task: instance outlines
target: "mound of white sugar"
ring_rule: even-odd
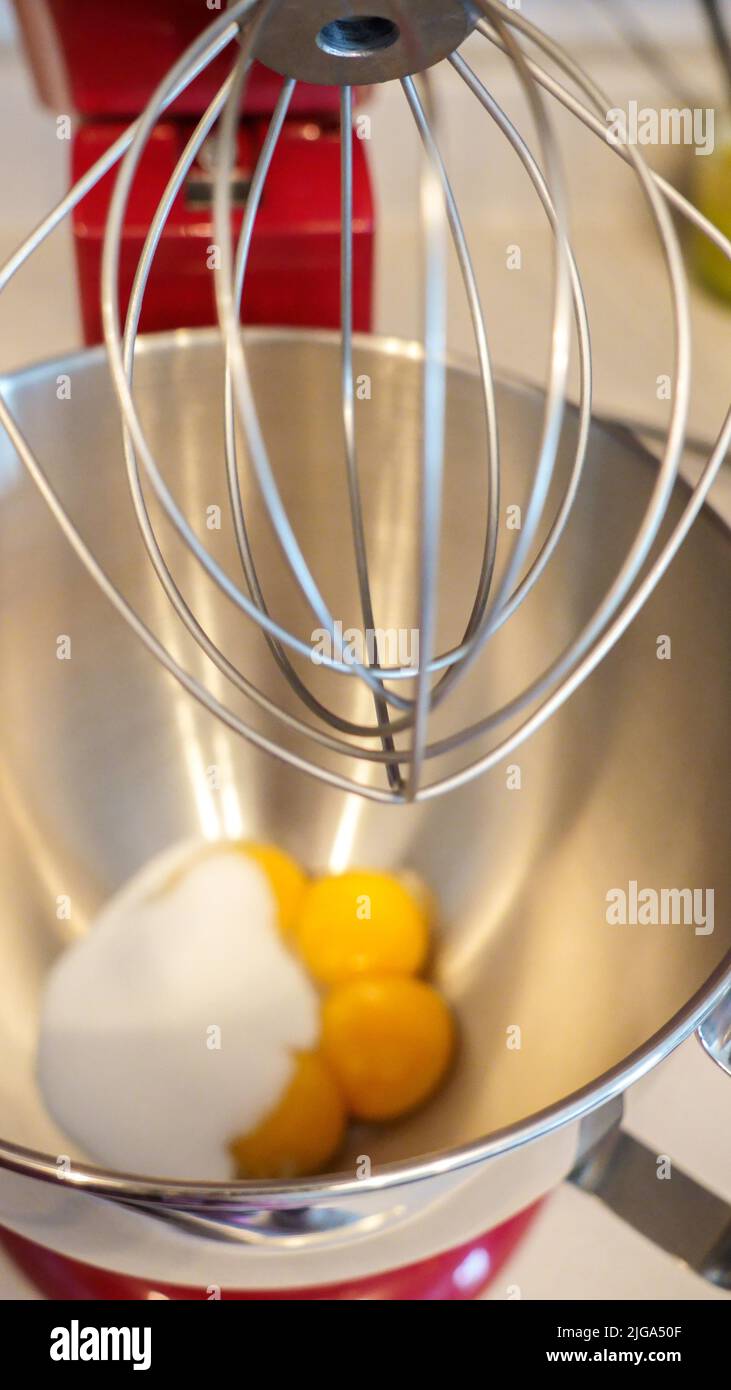
[[[188,845],[157,857],[106,906],[85,938],[61,956],[50,973],[43,1006],[37,1071],[45,1101],[56,1122],[97,1162],[126,1172],[170,1178],[224,1180],[234,1175],[226,1144],[255,1127],[285,1091],[294,1069],[293,1052],[316,1046],[319,1034],[318,996],[302,968],[284,946],[277,928],[274,896],[262,868],[232,848],[201,848]]]

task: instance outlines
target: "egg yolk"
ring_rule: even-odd
[[[296,941],[303,960],[313,977],[326,987],[367,975],[407,975],[418,972],[424,964],[428,948],[428,927],[425,912],[413,894],[396,878],[383,872],[351,871],[340,875],[324,877],[309,886],[302,902],[296,934]]]
[[[324,1001],[322,1048],[341,1086],[349,1112],[360,1120],[381,1121],[396,1117],[419,1105],[435,1090],[447,1070],[455,1045],[455,1027],[449,1008],[438,992],[421,980],[393,976],[352,981],[333,990]]]
[[[297,1059],[296,1070],[286,1090],[275,1107],[253,1131],[234,1140],[230,1146],[239,1177],[264,1179],[291,1178],[308,1175],[320,1171],[341,1147],[346,1123],[346,1112],[341,1090],[327,1061],[316,1053],[301,1053]]]
[[[240,849],[256,862],[266,874],[275,896],[278,909],[278,920],[281,931],[287,936],[293,929],[302,899],[307,888],[308,880],[304,872],[292,857],[274,845],[254,842],[241,842]]]

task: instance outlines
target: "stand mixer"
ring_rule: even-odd
[[[696,759],[697,796],[724,761],[723,722],[685,727],[694,682],[726,688],[723,634],[729,547],[705,516],[682,570],[654,592],[698,516],[731,442],[731,410],[693,492],[676,481],[687,427],[692,362],[686,278],[670,210],[683,214],[729,256],[729,242],[607,128],[608,100],[567,56],[518,13],[487,0],[384,0],[383,4],[239,0],[215,18],[183,0],[160,2],[172,65],[156,87],[132,61],[133,86],[98,81],[94,22],[79,25],[79,6],[48,0],[42,11],[59,41],[50,69],[31,5],[19,6],[49,94],[60,65],[73,93],[96,104],[75,135],[73,189],[0,272],[2,288],[65,215],[73,214],[86,340],[104,335],[105,351],[4,382],[0,413],[9,441],[86,571],[138,640],[85,684],[85,728],[100,720],[98,759],[107,766],[103,710],[112,711],[118,757],[120,680],[154,709],[159,688],[149,654],[175,679],[176,731],[121,729],[123,745],[155,749],[155,773],[142,798],[164,843],[186,818],[175,790],[182,776],[199,814],[206,794],[193,767],[201,733],[229,764],[232,797],[248,789],[242,818],[307,846],[303,858],[342,866],[356,855],[437,866],[455,928],[438,963],[466,1039],[463,1068],[436,1121],[418,1116],[382,1139],[368,1182],[353,1180],[350,1154],[340,1174],[303,1184],[157,1184],[93,1169],[76,1155],[64,1184],[24,1118],[16,1141],[0,1147],[8,1246],[39,1275],[35,1241],[45,1245],[43,1287],[141,1291],[154,1287],[182,1297],[221,1283],[237,1296],[430,1297],[471,1297],[525,1227],[535,1202],[570,1171],[598,1192],[588,1159],[616,1136],[618,1094],[702,1022],[712,1051],[724,1056],[728,963],[721,938],[678,940],[660,980],[651,943],[570,944],[563,914],[591,913],[592,893],[576,865],[588,833],[599,883],[630,878],[627,840],[604,823],[625,769],[647,758],[647,786],[627,813],[658,882],[677,862],[660,776],[679,726]],[[656,471],[632,442],[592,422],[592,339],[579,268],[570,243],[567,196],[546,94],[560,102],[634,170],[657,230],[673,309],[675,364],[666,448]],[[496,378],[470,250],[442,155],[427,73],[445,60],[522,162],[554,234],[551,351],[543,394]],[[370,327],[373,209],[364,140],[351,137],[357,89],[399,80],[422,143],[423,343],[406,345],[360,334]],[[114,764],[114,825],[96,787],[79,788],[73,852],[82,898],[90,903],[140,861],[151,830],[133,825],[141,790]],[[657,626],[657,602],[679,624],[709,623],[701,663],[652,730],[623,721],[626,662]],[[567,950],[588,986],[584,1038],[598,1007],[606,1032],[576,1059],[552,1016],[562,992],[541,1003],[499,946],[518,914],[537,976]],[[513,63],[539,135],[537,157],[458,50],[475,32]],[[474,330],[478,374],[449,363],[446,339],[446,262],[452,240]],[[497,1034],[512,1022],[500,998],[534,1013],[545,1056],[497,1077]],[[203,542],[195,523],[201,492],[186,460],[205,458],[225,476],[231,519]],[[46,775],[42,804],[19,719],[8,784],[23,783],[22,805],[47,819],[63,799],[61,770]],[[74,593],[92,625],[101,599],[53,548],[45,577],[48,592]],[[720,893],[727,871],[716,805],[693,868]],[[33,721],[37,758],[70,704],[54,672]],[[37,410],[62,374],[77,382],[72,428]],[[725,1208],[717,1204],[697,1266],[718,1279]],[[106,467],[87,497],[71,463],[78,441]],[[638,969],[637,994],[615,1018],[600,993],[626,981],[630,959]],[[501,772],[519,750],[530,793],[507,806]],[[150,1],[117,17],[138,53]],[[138,332],[214,320],[219,330],[138,339]],[[653,671],[631,667],[649,710],[662,701]],[[551,824],[576,837],[565,863],[546,842]],[[125,1260],[108,1254],[121,1220],[135,1250]],[[520,527],[500,524],[505,498],[522,497]],[[578,345],[579,406],[570,405],[572,332]],[[615,744],[616,767],[595,766],[601,738]],[[239,329],[244,322],[306,325],[305,331]],[[576,766],[559,769],[559,745],[571,737]],[[485,1031],[485,976],[499,1027]],[[663,833],[648,839],[646,796]],[[211,253],[206,277],[195,276],[202,246]],[[480,827],[490,851],[463,844]],[[19,597],[14,622],[25,632],[29,618]],[[274,759],[264,782],[259,751]],[[43,472],[49,448],[60,474]]]

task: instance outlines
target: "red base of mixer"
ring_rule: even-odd
[[[539,1202],[488,1232],[455,1249],[399,1269],[343,1283],[282,1290],[254,1291],[223,1290],[221,1296],[227,1300],[270,1301],[465,1301],[479,1296],[495,1277],[528,1230],[540,1206]],[[157,1294],[172,1300],[209,1301],[209,1290],[148,1281],[109,1272],[52,1252],[7,1230],[0,1230],[0,1241],[15,1264],[46,1298],[57,1300],[145,1300]]]

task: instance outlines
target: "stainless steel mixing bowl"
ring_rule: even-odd
[[[69,1185],[56,1156],[69,1154],[75,1188],[172,1204],[255,1209],[339,1201],[510,1151],[605,1102],[667,1053],[721,997],[731,964],[731,862],[728,839],[731,786],[729,616],[731,609],[731,546],[725,526],[707,509],[652,601],[593,677],[515,757],[521,784],[502,767],[436,803],[395,810],[344,796],[294,773],[227,734],[158,668],[92,584],[54,524],[6,439],[0,442],[1,778],[0,1163],[17,1176]],[[443,915],[434,972],[460,1019],[461,1049],[455,1073],[440,1098],[402,1123],[356,1132],[337,1176],[295,1184],[172,1184],[95,1171],[45,1113],[33,1074],[43,978],[58,952],[85,929],[98,906],[151,856],[182,837],[270,837],[315,870],[356,865],[415,868],[438,891]],[[127,492],[119,422],[102,351],[32,368],[2,383],[10,404],[84,535],[126,593],[178,657],[223,694],[221,680],[173,618],[142,550]],[[654,463],[628,435],[596,425],[584,484],[565,538],[541,582],[452,697],[458,724],[524,687],[592,611],[621,562],[652,486]],[[249,334],[250,361],[260,412],[282,492],[322,591],[346,626],[359,614],[341,449],[338,343],[328,335],[266,331]],[[355,370],[371,376],[371,400],[358,406],[359,454],[377,625],[400,627],[413,623],[417,541],[407,524],[418,489],[421,371],[418,349],[393,341],[360,341]],[[214,332],[143,339],[135,375],[142,417],[166,478],[207,545],[237,575],[223,469],[221,348]],[[482,406],[477,378],[456,367],[450,371],[439,639],[445,645],[458,639],[470,608],[480,561],[485,493]],[[283,681],[259,632],[228,604],[164,528],[165,546],[183,590],[217,641],[265,689],[282,695]],[[693,924],[607,925],[606,894],[633,881],[641,887],[714,890],[714,931],[703,935]],[[541,397],[523,384],[502,382],[499,397],[505,459],[504,507],[522,502],[541,421]],[[263,587],[273,614],[308,638],[312,628],[249,480],[243,488]],[[321,670],[310,673],[319,692],[368,720],[373,711],[358,684]],[[559,488],[571,459],[571,419],[556,474]],[[354,1160],[365,1152],[374,1164],[371,1179],[356,1181]],[[660,635],[672,638],[672,659],[657,659]],[[8,1196],[0,1220],[9,1221],[17,1198]],[[686,496],[678,484],[671,522]]]

